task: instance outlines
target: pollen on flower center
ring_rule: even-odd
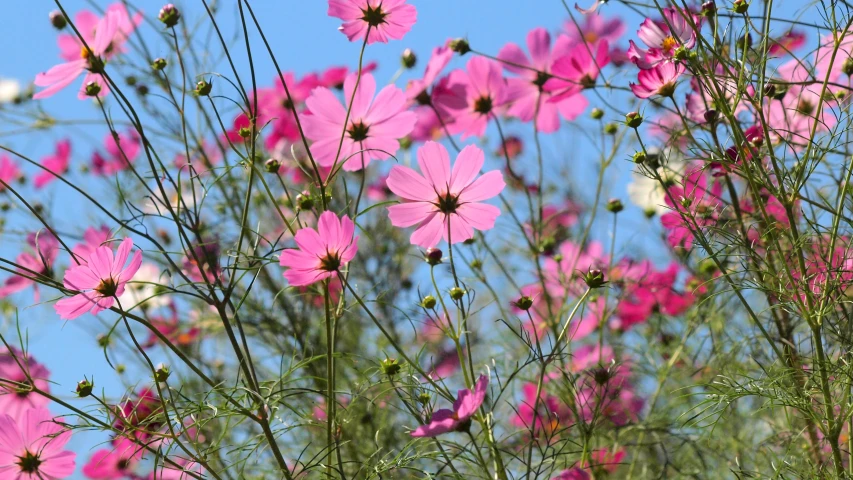
[[[32,453],[28,450],[25,450],[24,455],[18,457],[19,461],[18,460],[17,464],[20,468],[22,473],[27,473],[31,474],[38,473],[39,466],[43,463],[40,459],[39,456]]]
[[[93,289],[100,294],[105,297],[111,297],[115,295],[117,291],[117,282],[112,277],[102,280],[98,286]]]
[[[325,256],[320,259],[320,269],[331,272],[338,271],[341,265],[341,260],[340,255],[336,252],[328,252],[326,256]]]
[[[437,207],[442,213],[449,214],[455,213],[459,205],[458,199],[459,201],[458,195],[453,195],[448,192],[438,196],[438,200]]]
[[[481,114],[487,114],[491,112],[493,105],[492,100],[490,96],[483,96],[476,99],[473,106],[474,111]]]
[[[362,141],[368,137],[369,127],[360,121],[358,122],[353,122],[350,127],[347,131],[353,141]]]
[[[375,27],[381,24],[386,23],[385,18],[388,14],[381,9],[381,4],[376,7],[368,6],[366,10],[362,10],[363,14],[362,20],[368,23],[371,27]]]
[[[662,42],[662,50],[667,53],[671,53],[673,49],[677,47],[678,43],[672,36],[667,36]]]

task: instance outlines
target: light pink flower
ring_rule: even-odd
[[[464,389],[458,391],[457,398],[453,405],[453,409],[441,409],[433,412],[429,424],[420,426],[410,434],[414,437],[435,437],[441,434],[456,431],[466,431],[470,425],[470,419],[480,407],[485,399],[488,383],[488,377],[481,375],[476,383],[474,392]]]
[[[722,193],[722,183],[715,180],[709,188],[707,174],[699,166],[694,166],[684,178],[682,183],[670,187],[664,201],[673,211],[660,216],[661,224],[668,233],[667,238],[668,242],[672,247],[690,248],[695,240],[694,232],[696,228],[702,228],[712,226],[717,223],[723,206],[721,197]]]
[[[144,452],[143,448],[137,445],[133,442],[123,437],[118,437],[114,442],[111,448],[98,450],[92,456],[89,461],[82,469],[83,474],[89,478],[95,480],[119,480],[127,478],[133,471],[138,463],[142,458]]]
[[[106,176],[113,175],[127,168],[136,158],[139,153],[141,146],[140,138],[134,130],[129,130],[123,134],[117,132],[115,136],[111,133],[107,134],[104,139],[104,146],[107,154],[102,156],[101,152],[94,152],[92,159],[92,170],[94,174]]]
[[[116,31],[113,41],[113,47],[109,49],[111,54],[123,53],[127,50],[123,45],[135,29],[143,21],[143,14],[139,11],[131,17],[124,4],[119,1],[108,6],[105,12],[115,12],[118,20]],[[91,46],[96,37],[96,31],[101,19],[97,14],[87,10],[81,10],[75,16],[74,23],[86,43]],[[83,45],[76,33],[59,33],[57,43],[60,49],[60,57],[69,62],[79,59]]]
[[[41,276],[52,277],[52,268],[58,254],[59,244],[56,238],[49,232],[43,233],[32,233],[28,235],[27,242],[33,253],[27,252],[19,254],[16,258],[16,263],[22,267],[17,269],[17,273],[5,281],[0,289],[0,299],[33,285],[33,291],[34,301],[38,302],[40,298],[36,282],[30,278]]]
[[[0,158],[0,181],[8,185],[22,178],[22,174],[17,164],[10,159],[7,155],[2,155]],[[7,188],[4,185],[0,184],[0,193]]]
[[[595,45],[602,40],[608,42],[608,44],[613,45],[619,40],[624,33],[626,27],[620,19],[615,17],[607,20],[601,15],[586,15],[582,23],[576,25],[574,21],[568,20],[564,22],[563,27],[569,38],[575,44],[584,44]]]
[[[319,80],[319,85],[332,89],[342,90],[345,80],[350,74],[350,68],[347,66],[335,66],[328,68],[324,71],[320,73]],[[362,75],[374,72],[378,67],[377,62],[373,61],[363,66],[361,71]]]
[[[50,392],[48,380],[50,376],[48,369],[34,359],[14,347],[10,350],[4,347],[0,351],[0,378],[22,384],[31,384],[43,391]],[[22,418],[22,414],[28,409],[44,407],[49,403],[49,399],[38,394],[34,394],[23,388],[17,388],[7,383],[0,383],[0,412],[7,414],[16,419]]]
[[[399,140],[411,132],[416,120],[415,113],[406,110],[406,100],[403,91],[392,85],[384,87],[374,99],[376,84],[372,75],[366,73],[361,79],[351,107],[348,123],[345,124],[347,106],[341,104],[332,91],[324,87],[316,88],[306,102],[312,114],[303,120],[306,135],[314,141],[310,149],[319,164],[326,167],[343,163],[344,170],[357,171],[367,166],[371,160],[385,160],[399,150]],[[349,103],[358,77],[354,74],[347,77],[344,86],[345,101]],[[342,133],[346,129],[340,154],[336,157]]]
[[[88,227],[83,234],[83,241],[72,248],[72,251],[78,261],[85,262],[94,251],[97,248],[105,244],[112,236],[110,229],[106,226],[102,225],[100,228]]]
[[[106,61],[116,51],[120,48],[123,41],[116,36],[119,31],[119,27],[123,19],[120,13],[114,10],[107,11],[104,17],[100,19],[95,27],[94,39],[87,41],[88,48],[82,46],[77,58],[55,66],[46,72],[37,74],[34,81],[35,85],[45,88],[33,95],[34,100],[50,97],[67,86],[82,74],[87,72],[78,95],[79,100],[87,98],[86,90],[89,83],[95,83],[101,87],[97,97],[104,97],[109,91],[108,83],[102,75]]]
[[[0,478],[14,480],[55,480],[69,477],[74,471],[76,453],[63,449],[71,437],[71,432],[61,425],[62,418],[54,419],[47,408],[28,409],[18,420],[7,414],[0,414]]]
[[[450,73],[445,95],[439,96],[434,95],[435,104],[443,118],[448,117],[453,120],[449,127],[451,134],[461,134],[463,140],[470,136],[483,136],[488,122],[510,99],[506,82],[502,75],[502,68],[499,62],[475,55],[468,62],[465,70],[455,70]]]
[[[200,464],[174,456],[169,458],[180,466],[180,467],[165,463],[157,468],[148,475],[148,480],[192,480],[199,477],[204,478],[204,469]]]
[[[44,157],[41,161],[41,165],[49,171],[43,171],[34,177],[34,187],[41,188],[57,178],[57,176],[61,176],[67,173],[69,169],[71,146],[70,140],[67,139],[57,142],[54,154]]]
[[[484,162],[484,152],[474,145],[466,146],[458,155],[451,171],[449,156],[445,147],[435,142],[428,142],[417,151],[418,163],[423,175],[405,166],[395,165],[390,171],[387,182],[388,188],[402,199],[403,203],[389,207],[389,217],[393,225],[399,227],[419,226],[410,237],[411,243],[425,248],[434,247],[442,238],[451,243],[457,243],[472,238],[474,230],[486,231],[492,228],[501,211],[496,207],[482,202],[499,194],[505,186],[501,171],[493,170],[477,177]]]
[[[548,101],[574,105],[580,103],[586,106],[586,101],[580,102],[576,95],[584,89],[594,87],[603,67],[610,63],[610,57],[608,51],[609,44],[604,39],[597,44],[590,45],[580,44],[572,48],[568,54],[557,59],[554,63],[552,70],[554,77],[547,80],[544,88],[553,95]],[[582,112],[584,108],[574,107],[575,117]],[[570,98],[573,102],[567,102]]]
[[[133,240],[125,237],[114,256],[112,248],[108,246],[97,247],[84,263],[69,268],[65,273],[64,284],[67,289],[81,292],[60,300],[53,306],[62,319],[74,319],[90,311],[94,314],[98,313],[113,306],[116,298],[124,293],[125,286],[133,277],[141,265],[142,255],[140,251],[136,251],[127,266],[125,266],[133,246]]]
[[[322,280],[335,277],[342,268],[353,259],[358,249],[358,236],[354,236],[354,225],[347,215],[339,219],[333,212],[327,211],[321,214],[318,223],[318,229],[304,228],[298,231],[294,238],[298,248],[285,250],[280,256],[280,265],[289,268],[284,274],[291,286],[302,286],[309,285]]]
[[[378,42],[387,43],[389,39],[400,40],[411,28],[417,20],[417,11],[415,7],[406,3],[405,0],[329,0],[328,15],[343,20],[343,24],[339,29],[350,41],[363,40],[367,35],[367,44]]]
[[[628,56],[639,68],[644,69],[652,68],[662,62],[672,62],[676,51],[680,46],[689,49],[694,47],[696,40],[696,33],[701,25],[701,17],[674,7],[668,7],[663,10],[664,19],[656,21],[649,18],[645,19],[637,33],[638,37],[642,40],[649,49],[645,50],[636,46],[633,41],[629,42]]]
[[[805,44],[806,36],[804,32],[791,29],[780,37],[771,40],[771,44],[768,49],[768,55],[781,56],[789,54],[800,47]],[[843,64],[845,62],[839,62]]]
[[[507,97],[512,103],[508,110],[509,114],[517,117],[524,122],[531,122],[536,116],[536,125],[541,132],[552,133],[558,129],[560,122],[558,113],[568,120],[574,120],[587,106],[586,98],[580,97],[569,98],[581,92],[582,88],[579,82],[573,82],[573,89],[571,93],[563,96],[559,100],[552,97],[552,90],[545,87],[556,65],[554,60],[564,57],[571,52],[571,41],[566,35],[559,35],[551,49],[551,35],[543,28],[535,28],[527,34],[527,44],[531,59],[516,44],[510,43],[503,47],[498,54],[498,58],[505,62],[502,67],[520,77],[507,79]]]
[[[638,84],[631,83],[630,87],[632,91],[638,98],[645,99],[657,95],[665,97],[671,97],[675,90],[675,86],[676,82],[685,69],[683,65],[672,63],[662,63],[645,70],[640,70],[638,74]]]
[[[434,48],[426,67],[422,78],[409,81],[406,88],[406,96],[409,101],[416,101],[422,104],[428,104],[430,99],[429,89],[435,82],[442,71],[448,64],[452,58],[454,53],[448,46],[440,46]]]
[[[294,111],[301,116],[305,111],[305,101],[310,95],[312,90],[321,85],[319,76],[313,73],[306,75],[298,80],[292,72],[282,72],[281,77],[276,76],[273,87],[258,89],[258,105],[259,115],[255,122],[261,126],[270,122],[271,129],[264,143],[268,149],[272,150],[281,139],[290,142],[300,141],[300,134]],[[281,83],[283,78],[285,83]]]

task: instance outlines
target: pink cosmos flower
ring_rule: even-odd
[[[434,95],[435,104],[443,118],[448,117],[453,120],[449,127],[451,134],[461,134],[463,140],[470,136],[483,136],[489,119],[497,113],[499,108],[505,105],[510,99],[506,82],[502,75],[502,67],[498,62],[482,57],[476,56],[467,61],[466,70],[455,70],[450,73],[445,95],[439,96]]]
[[[344,170],[357,171],[367,166],[371,160],[385,160],[399,150],[399,140],[411,132],[416,120],[415,113],[406,110],[406,100],[403,91],[392,85],[384,87],[374,99],[376,84],[372,75],[366,74],[361,77],[351,108],[348,122],[345,126],[347,106],[341,104],[332,91],[324,87],[315,88],[306,103],[312,114],[303,120],[306,135],[314,141],[311,151],[319,164],[326,167],[343,164]],[[358,77],[354,74],[347,77],[344,87],[345,102],[350,101]],[[342,133],[346,129],[340,154],[336,157]]]
[[[611,327],[623,331],[637,324],[644,323],[656,312],[671,316],[676,316],[682,314],[692,305],[694,298],[691,293],[681,293],[676,290],[674,285],[680,270],[679,265],[673,261],[665,271],[656,271],[649,261],[643,261],[640,267],[642,275],[636,283],[626,285],[624,294],[616,308],[616,318],[611,321]]]
[[[0,414],[0,478],[14,480],[55,480],[68,477],[75,471],[75,452],[63,450],[71,437],[71,432],[61,425],[62,418],[55,419],[47,408],[34,408],[27,410],[18,420],[5,413]]]
[[[136,466],[143,455],[144,449],[133,442],[123,437],[115,438],[112,448],[98,450],[92,456],[89,461],[82,469],[83,474],[89,478],[95,480],[119,480],[124,479],[131,475]]]
[[[116,36],[119,31],[119,26],[123,19],[119,12],[114,10],[106,12],[105,16],[99,20],[94,29],[94,37],[91,41],[87,39],[88,48],[82,46],[77,58],[55,66],[46,72],[37,74],[34,81],[35,85],[45,88],[33,95],[34,100],[50,97],[67,86],[82,74],[87,72],[81,88],[78,93],[78,99],[84,99],[88,97],[86,92],[88,84],[96,84],[100,87],[97,96],[103,98],[109,91],[108,81],[102,76],[106,60],[119,50],[124,40]]]
[[[332,89],[342,90],[343,88],[345,80],[350,74],[350,68],[347,66],[336,66],[334,67],[330,67],[319,74],[319,85]],[[374,72],[378,67],[378,63],[374,61],[363,66],[361,71],[362,75]]]
[[[34,177],[34,187],[41,188],[54,180],[59,176],[66,174],[69,168],[71,149],[71,144],[69,140],[65,139],[56,143],[54,154],[44,157],[41,161],[42,166],[48,171],[43,171]]]
[[[557,396],[549,394],[543,388],[540,392],[538,403],[536,398],[537,384],[533,383],[527,383],[522,388],[523,401],[518,405],[516,415],[511,419],[511,423],[518,427],[533,431],[534,436],[544,435],[550,438],[560,429],[564,429],[573,423],[571,409]],[[534,406],[538,406],[538,410],[534,411]]]
[[[558,36],[552,50],[550,33],[545,29],[540,27],[530,31],[527,36],[527,45],[532,59],[528,57],[517,44],[510,43],[503,47],[498,54],[498,58],[505,62],[502,67],[520,77],[507,79],[507,100],[513,102],[508,110],[509,114],[517,117],[524,122],[531,122],[536,116],[536,126],[544,133],[552,133],[558,129],[560,122],[558,113],[568,120],[574,120],[585,108],[588,102],[582,97],[569,98],[579,93],[583,89],[576,81],[571,95],[564,95],[559,100],[552,97],[551,90],[545,87],[551,76],[552,70],[556,67],[555,60],[569,54],[571,50],[571,42],[568,36],[562,35]]]
[[[123,134],[117,133],[115,137],[111,132],[107,134],[104,139],[104,145],[106,152],[106,157],[99,152],[94,153],[92,159],[92,170],[94,174],[105,176],[113,175],[127,168],[135,160],[141,149],[141,142],[137,133],[133,130],[129,130]]]
[[[335,277],[354,257],[358,249],[358,236],[354,236],[354,225],[347,215],[339,219],[333,212],[327,211],[321,214],[318,223],[318,229],[304,228],[298,231],[294,238],[298,248],[285,250],[280,257],[280,265],[290,269],[283,274],[291,286],[303,286],[312,284],[322,280]]]
[[[672,247],[690,248],[695,240],[693,232],[697,226],[701,228],[715,225],[718,220],[722,206],[722,184],[715,180],[709,189],[707,176],[701,168],[693,167],[684,178],[682,183],[669,187],[669,192],[665,197],[665,202],[673,211],[662,215],[660,219],[664,229],[668,231],[667,240]]]
[[[435,142],[427,142],[417,151],[418,163],[424,176],[405,166],[395,165],[390,171],[387,182],[388,188],[402,199],[403,203],[389,207],[389,218],[394,226],[400,227],[419,226],[410,237],[411,243],[425,248],[434,247],[442,238],[451,243],[458,243],[473,237],[473,230],[485,231],[493,228],[496,219],[500,214],[500,209],[482,202],[499,194],[505,186],[502,174],[495,169],[477,177],[484,162],[484,152],[474,145],[466,146],[458,155],[451,171],[448,152],[444,146]]]
[[[608,44],[613,45],[619,40],[624,33],[626,27],[620,19],[615,17],[607,20],[601,15],[586,15],[582,24],[576,25],[574,21],[570,20],[565,21],[563,25],[564,30],[573,44],[584,44],[595,45],[602,40],[608,42]]]
[[[141,265],[142,255],[140,251],[136,251],[127,266],[125,266],[133,246],[133,240],[125,237],[114,256],[112,248],[108,246],[97,247],[84,263],[69,268],[65,273],[64,284],[67,289],[81,292],[59,300],[54,306],[61,319],[71,320],[91,311],[94,315],[113,306],[117,297],[123,294],[127,282],[131,280]]]
[[[7,155],[2,155],[0,158],[0,181],[8,185],[22,178],[22,174],[17,164],[10,159]],[[5,185],[0,184],[0,192],[6,189]]]
[[[367,44],[378,42],[387,43],[389,39],[400,40],[411,28],[417,20],[417,11],[415,7],[406,3],[405,0],[329,0],[328,15],[343,20],[343,24],[339,29],[351,41],[363,40],[367,36]]]
[[[270,122],[271,129],[264,143],[268,149],[273,149],[278,142],[283,139],[290,142],[294,142],[300,140],[300,134],[294,113],[294,108],[301,117],[305,110],[305,100],[309,97],[312,90],[321,84],[318,75],[313,73],[305,76],[298,80],[292,72],[282,72],[281,77],[276,76],[273,87],[258,89],[258,106],[259,114],[256,121],[260,126]],[[287,89],[283,88],[286,83]],[[285,83],[281,83],[283,78]]]
[[[161,403],[153,388],[143,387],[136,392],[132,398],[128,398],[120,404],[114,406],[116,420],[113,426],[117,431],[126,431],[134,436],[139,440],[146,442],[150,441],[150,432],[156,432],[163,424],[156,415],[162,414]]]
[[[34,359],[14,347],[10,350],[4,347],[0,351],[0,378],[22,384],[32,384],[41,390],[46,392],[50,391],[48,380],[50,376],[48,369]],[[31,392],[24,388],[17,388],[5,382],[0,384],[0,412],[7,414],[18,420],[27,409],[44,407],[49,403],[49,399]]]
[[[156,471],[151,472],[147,478],[149,480],[192,480],[199,477],[204,478],[204,469],[200,464],[174,456],[170,458],[180,466],[165,463],[154,470]]]
[[[52,277],[53,273],[52,268],[59,250],[59,244],[57,240],[51,233],[30,233],[27,238],[27,244],[32,248],[32,253],[26,252],[19,254],[16,258],[16,263],[22,267],[17,269],[17,273],[5,281],[0,289],[0,299],[12,294],[23,290],[32,284],[34,301],[38,302],[40,297],[37,285],[31,278],[41,276]]]
[[[143,14],[139,10],[131,17],[123,2],[116,2],[106,7],[106,12],[114,12],[118,19],[116,31],[112,46],[110,50],[110,54],[126,52],[124,44],[143,19]],[[96,31],[101,19],[97,14],[87,10],[81,10],[76,14],[74,23],[86,43],[91,46],[96,37]],[[81,50],[83,46],[76,34],[72,33],[59,33],[57,43],[60,50],[60,57],[69,62],[77,60],[81,57]]]
[[[664,19],[656,21],[649,18],[645,19],[637,33],[638,37],[642,40],[649,49],[645,50],[637,47],[633,41],[629,42],[628,56],[640,69],[649,69],[663,62],[672,62],[676,51],[680,46],[690,50],[695,44],[697,31],[701,25],[701,17],[674,7],[668,7],[663,10]]]
[[[822,98],[822,84],[828,73],[820,68],[829,68],[829,64],[819,65],[815,76],[800,59],[794,58],[779,67],[777,72],[782,81],[790,84],[787,93],[779,100],[768,101],[764,103],[764,114],[770,130],[774,135],[774,141],[782,140],[792,143],[797,147],[810,143],[812,131],[826,131],[836,125],[837,119],[831,107],[834,98],[830,95]],[[853,49],[853,36],[851,36],[848,48]],[[829,76],[834,76],[830,71]],[[817,111],[820,104],[820,112]]]
[[[640,70],[638,74],[638,84],[630,83],[630,88],[637,98],[645,99],[657,95],[664,97],[670,97],[674,94],[676,81],[684,71],[685,67],[681,64],[667,63],[662,63],[645,70]]]
[[[555,477],[550,480],[591,480],[592,476],[586,470],[576,467],[571,469],[565,470],[561,472]]]
[[[582,89],[594,87],[603,67],[610,63],[607,41],[603,40],[596,44],[591,45],[583,44],[577,45],[565,56],[558,58],[554,63],[552,71],[554,77],[547,80],[544,88],[553,95],[548,102],[559,102],[564,103],[565,100],[572,99],[574,103],[579,103],[576,96]],[[583,105],[587,103],[584,98]],[[582,107],[578,113],[582,112]]]
[[[626,451],[623,449],[613,451],[609,449],[597,449],[592,452],[590,465],[583,465],[586,467],[595,471],[607,473],[611,473],[615,472],[626,455]]]
[[[410,434],[414,437],[435,437],[441,434],[456,431],[466,431],[470,426],[470,419],[480,407],[485,399],[488,382],[488,377],[481,375],[477,382],[473,393],[467,389],[459,390],[456,400],[453,405],[453,409],[441,409],[433,412],[429,424],[420,426]]]
[[[775,56],[779,55],[780,56],[789,54],[800,47],[805,44],[806,36],[804,32],[791,29],[776,39],[771,40],[771,44],[768,49],[768,54]]]
[[[103,225],[98,228],[92,227],[88,227],[83,234],[83,242],[72,247],[72,251],[78,261],[82,262],[86,261],[95,249],[103,245],[113,237],[109,228]]]
[[[406,88],[406,96],[409,101],[417,101],[422,104],[429,104],[429,95],[428,90],[433,85],[440,74],[448,64],[452,58],[454,53],[448,46],[439,46],[434,48],[426,67],[422,78],[409,81]]]

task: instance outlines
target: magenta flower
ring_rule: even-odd
[[[273,87],[258,89],[258,106],[259,114],[255,123],[262,125],[270,122],[271,130],[265,141],[267,148],[272,150],[281,139],[293,142],[300,140],[300,134],[293,109],[301,116],[305,109],[305,101],[310,95],[312,90],[320,85],[320,79],[317,74],[309,74],[298,80],[292,72],[282,72],[281,78],[277,76]],[[287,90],[283,87],[287,84]],[[281,83],[283,78],[285,83]]]
[[[41,161],[42,166],[49,171],[43,171],[34,177],[34,187],[41,188],[57,178],[59,176],[66,174],[69,168],[71,149],[71,145],[69,140],[65,139],[56,143],[55,154],[44,157]]]
[[[75,452],[63,450],[71,437],[71,432],[61,425],[62,418],[53,419],[51,412],[45,408],[28,409],[18,420],[5,413],[0,414],[0,478],[13,480],[55,480],[68,477],[75,471]]]
[[[667,206],[673,210],[661,216],[661,224],[667,232],[667,241],[672,247],[690,248],[695,240],[694,232],[696,228],[710,227],[716,224],[719,219],[722,207],[722,184],[715,180],[709,189],[707,176],[701,168],[693,167],[684,178],[682,183],[669,187],[665,200]]]
[[[439,97],[434,95],[435,106],[442,114],[442,119],[446,115],[454,120],[449,126],[451,134],[462,134],[462,139],[472,136],[483,136],[489,119],[497,113],[498,109],[506,104],[510,99],[506,82],[502,75],[501,65],[495,61],[478,56],[470,59],[466,66],[466,70],[455,70],[450,73],[446,94]]]
[[[100,449],[94,453],[87,464],[83,467],[82,472],[87,478],[95,480],[119,480],[124,479],[131,475],[140,459],[142,458],[144,450],[133,442],[123,437],[119,437],[114,440],[112,448]]]
[[[630,40],[628,53],[629,57],[640,69],[649,69],[663,62],[672,62],[676,51],[680,46],[689,49],[695,45],[696,33],[701,25],[701,17],[674,7],[668,7],[663,10],[664,20],[655,21],[649,18],[645,19],[637,33],[638,37],[642,40],[649,49],[645,50],[638,47]]]
[[[419,226],[410,237],[411,243],[425,248],[434,247],[442,238],[451,243],[457,243],[472,238],[474,230],[486,231],[492,228],[501,211],[496,207],[482,202],[499,194],[505,187],[502,173],[496,169],[477,177],[484,162],[484,152],[474,145],[466,146],[458,155],[451,171],[448,152],[444,146],[435,142],[427,142],[417,151],[418,163],[423,175],[405,166],[395,165],[390,171],[387,182],[388,188],[404,201],[400,204],[388,207],[391,223],[398,227]]]
[[[84,263],[69,268],[65,273],[64,284],[67,289],[79,291],[76,295],[59,300],[54,307],[60,318],[70,320],[89,312],[96,314],[113,306],[117,297],[123,294],[126,285],[133,277],[141,265],[142,255],[140,251],[136,251],[127,266],[125,266],[134,242],[129,238],[125,238],[119,246],[115,255],[110,246],[103,246],[97,247]]]
[[[685,67],[681,64],[669,63],[661,63],[647,70],[640,70],[638,74],[638,84],[631,83],[630,88],[637,98],[645,99],[657,95],[664,97],[670,97],[674,94],[676,81],[684,71]]]
[[[8,185],[23,178],[21,171],[15,162],[14,162],[6,155],[2,155],[0,158],[0,181]],[[6,187],[0,183],[0,192],[2,192]]]
[[[541,132],[552,133],[560,127],[559,113],[568,120],[573,120],[588,106],[584,97],[568,98],[583,90],[578,82],[573,82],[574,89],[570,95],[562,96],[559,102],[552,98],[551,91],[545,87],[555,66],[554,60],[565,56],[572,50],[570,39],[564,35],[558,36],[552,50],[550,34],[543,28],[535,28],[527,34],[527,44],[531,59],[515,43],[510,43],[503,47],[498,54],[498,58],[505,62],[503,68],[520,76],[507,79],[507,97],[512,103],[507,112],[525,122],[531,122],[536,116],[536,125]]]
[[[139,137],[136,132],[132,130],[128,130],[125,134],[118,133],[114,136],[111,132],[104,137],[104,146],[106,151],[106,155],[102,155],[99,151],[94,153],[92,159],[92,170],[94,174],[105,176],[113,175],[127,168],[130,164],[134,162],[140,151],[141,146]]]
[[[291,286],[303,286],[312,284],[322,280],[335,277],[354,257],[358,249],[358,236],[354,236],[354,225],[347,215],[339,219],[333,212],[327,211],[321,214],[318,223],[318,229],[304,228],[298,231],[294,237],[298,248],[285,250],[280,257],[280,265],[289,268],[284,274]]]
[[[567,470],[564,470],[550,480],[591,480],[592,476],[585,470],[579,467],[575,467]]]
[[[0,348],[0,378],[22,384],[31,384],[43,391],[50,392],[48,380],[50,376],[48,369],[28,355],[13,347],[11,351],[5,348]],[[28,409],[44,407],[50,402],[47,398],[30,392],[25,388],[17,388],[7,383],[0,383],[0,412],[10,415],[16,419],[22,418],[22,414]]]
[[[601,70],[611,61],[608,51],[609,45],[607,41],[603,40],[596,45],[580,44],[571,49],[568,54],[556,60],[552,68],[553,78],[548,79],[544,86],[545,90],[551,92],[553,96],[548,101],[562,104],[566,103],[570,105],[581,103],[585,106],[587,101],[579,102],[576,96],[582,89],[594,87]],[[582,112],[583,108],[575,106],[573,111],[576,111],[575,117]],[[571,98],[573,102],[563,102]]]
[[[772,39],[768,51],[768,55],[781,56],[789,54],[804,45],[806,40],[806,36],[804,32],[791,29],[777,39]],[[849,43],[849,41],[842,41],[842,43]],[[829,35],[830,39],[833,35]],[[845,62],[838,62],[843,64]]]
[[[488,377],[481,375],[477,382],[473,393],[467,389],[459,390],[456,400],[453,405],[453,409],[441,409],[433,412],[429,424],[420,426],[410,434],[414,437],[435,437],[441,434],[456,431],[467,431],[470,426],[470,419],[480,407],[485,399],[488,382]]]
[[[30,233],[26,239],[33,252],[26,252],[19,254],[16,259],[16,263],[20,266],[14,275],[5,281],[0,289],[0,299],[23,290],[32,284],[34,301],[38,302],[40,297],[36,283],[32,278],[40,276],[49,277],[53,275],[52,268],[59,250],[59,244],[56,238],[50,233]]]
[[[402,90],[392,85],[384,87],[374,99],[376,84],[372,75],[366,73],[361,79],[350,109],[349,121],[345,124],[348,106],[341,104],[332,91],[324,87],[315,88],[306,103],[312,115],[304,117],[303,123],[306,135],[314,141],[311,151],[319,164],[326,167],[343,164],[344,170],[355,171],[365,168],[372,160],[385,160],[399,150],[399,140],[412,132],[416,118],[414,113],[406,110],[406,99]],[[345,102],[352,97],[358,75],[352,74],[345,80],[344,89]],[[341,139],[341,134],[346,129],[340,154],[336,156]]]
[[[406,96],[409,101],[416,101],[421,104],[425,105],[430,102],[429,88],[434,84],[440,74],[451,60],[454,53],[448,46],[440,46],[434,48],[426,67],[422,78],[409,81],[406,88]]]
[[[46,72],[37,74],[34,81],[35,85],[45,88],[33,95],[34,100],[50,97],[67,86],[82,74],[87,71],[82,86],[78,93],[78,99],[87,99],[87,85],[96,84],[100,87],[97,96],[102,97],[109,93],[108,81],[102,76],[106,60],[119,45],[115,45],[116,36],[122,16],[116,11],[108,11],[95,27],[95,35],[91,42],[87,40],[88,48],[82,47],[78,58],[55,66]]]
[[[350,41],[363,40],[367,35],[367,44],[378,42],[387,43],[389,39],[400,40],[411,28],[417,20],[417,11],[414,6],[406,4],[405,0],[329,0],[328,15],[343,20],[343,24],[339,29]]]

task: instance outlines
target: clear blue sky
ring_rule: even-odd
[[[379,61],[378,82],[386,82],[398,68],[400,52],[411,47],[420,58],[415,72],[421,72],[432,48],[453,37],[467,37],[473,48],[494,54],[509,40],[523,45],[528,31],[540,25],[556,32],[568,16],[561,0],[411,0],[418,8],[418,22],[404,40],[369,46],[366,59]],[[254,0],[252,4],[283,68],[301,74],[340,64],[355,65],[360,45],[348,42],[336,29],[340,21],[326,16],[326,2],[322,0]],[[76,383],[84,376],[95,377],[98,389],[104,388],[109,396],[118,396],[127,389],[106,364],[93,338],[101,329],[95,318],[87,315],[69,323],[60,321],[49,304],[20,310],[21,325],[29,332],[30,351],[52,371],[53,391],[69,399]],[[48,14],[55,6],[51,0],[5,2],[0,40],[4,46],[0,77],[14,78],[25,83],[59,61],[55,31],[48,21]],[[88,161],[92,150],[99,147],[106,130],[102,127],[77,127],[0,137],[0,143],[38,158],[50,151],[55,140],[70,135],[74,144],[73,167]],[[90,103],[77,100],[75,86],[42,103],[44,110],[64,119],[96,118],[101,115]],[[633,38],[640,19],[636,14],[612,2],[600,11],[607,16],[618,15],[627,21],[627,38]],[[72,442],[79,453],[78,466],[86,462],[89,449],[104,436],[87,434],[77,436]],[[560,132],[551,139],[551,148],[569,148],[582,159],[583,150],[568,132]],[[259,82],[269,84],[276,75],[265,54],[258,54],[256,64]],[[66,193],[59,192],[41,198],[58,213],[76,203]],[[200,0],[176,2],[186,18],[197,19],[202,11]],[[0,236],[0,254],[9,257],[21,247],[19,241]],[[221,26],[229,38],[239,24],[235,24],[236,14],[220,15]],[[133,4],[154,17],[164,2],[145,0]],[[62,3],[70,14],[89,7],[89,1],[71,0]],[[4,318],[0,324],[0,333],[9,334],[14,331],[13,318]],[[28,292],[16,298],[21,306],[28,305],[32,295]],[[86,226],[86,216],[70,220],[69,226]],[[230,10],[236,11],[235,0],[223,0]],[[18,128],[0,124],[0,133]],[[618,112],[609,112],[609,120],[619,120]],[[258,38],[253,36],[254,45],[260,45]],[[624,188],[618,188],[625,202]],[[169,51],[161,44],[164,57]],[[102,8],[110,3],[97,1]],[[241,56],[237,63],[247,65]],[[229,76],[227,69],[219,70]]]

